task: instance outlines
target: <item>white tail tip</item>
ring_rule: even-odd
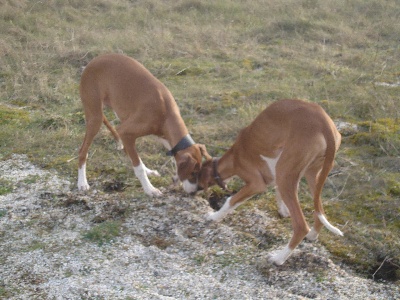
[[[323,214],[318,213],[318,217],[319,219],[328,230],[337,235],[342,236],[343,236],[343,234],[340,230],[329,223],[329,222]]]

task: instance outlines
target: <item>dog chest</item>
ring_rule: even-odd
[[[276,172],[276,166],[280,158],[282,152],[280,152],[277,156],[273,158],[261,155],[260,156],[266,163],[269,169],[271,175],[273,179],[273,183],[272,181],[271,184],[275,184]]]

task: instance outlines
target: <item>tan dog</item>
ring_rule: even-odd
[[[138,62],[124,55],[116,54],[108,54],[94,58],[85,68],[82,75],[80,85],[80,94],[84,109],[86,122],[86,132],[84,140],[79,152],[78,190],[85,190],[89,189],[86,177],[86,162],[88,150],[95,136],[103,123],[109,128],[115,138],[125,150],[132,162],[135,174],[139,179],[146,194],[153,196],[158,196],[162,193],[150,183],[147,175],[154,175],[159,176],[158,172],[148,169],[141,160],[136,151],[135,142],[138,137],[149,135],[159,136],[165,147],[170,150],[167,154],[175,157],[178,176],[183,183],[184,190],[189,193],[197,191],[197,174],[200,169],[203,155],[210,158],[204,145],[195,144],[191,138],[185,125],[180,115],[179,109],[170,91],[143,66]],[[115,131],[103,113],[103,106],[111,107],[120,120],[120,124]]]
[[[341,137],[332,120],[319,105],[298,100],[280,100],[270,105],[247,127],[241,131],[232,147],[218,160],[209,160],[204,163],[199,174],[199,187],[205,189],[214,183],[224,187],[223,181],[235,175],[239,176],[245,183],[238,193],[228,198],[222,208],[216,212],[209,213],[207,219],[215,221],[219,221],[247,199],[258,193],[264,192],[268,185],[276,185],[276,197],[280,215],[284,217],[291,216],[294,233],[287,246],[269,255],[269,261],[277,265],[283,264],[295,248],[305,237],[310,240],[315,240],[324,225],[335,234],[342,235],[341,231],[329,223],[325,217],[321,201],[321,194],[324,183],[334,163],[335,154],[340,145]],[[305,176],[314,199],[314,227],[310,230],[302,212],[297,195],[299,182],[302,176]]]

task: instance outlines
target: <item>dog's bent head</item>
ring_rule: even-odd
[[[219,160],[218,158],[208,159],[205,163],[204,162],[201,169],[200,170],[198,178],[198,189],[206,191],[208,187],[213,185],[217,185],[224,190],[229,192],[228,188],[227,188],[226,184],[220,176],[217,169]]]
[[[198,189],[201,190],[207,190],[209,186],[216,185],[217,183],[215,178],[214,173],[213,159],[209,159],[205,162],[204,162],[202,166],[198,175]]]
[[[207,160],[211,160],[211,157],[208,153],[205,146],[200,144],[195,144],[187,148],[176,153],[175,158],[177,165],[177,171],[180,181],[182,181],[184,190],[188,193],[195,193],[198,189],[198,178],[202,165],[202,160],[204,156]]]

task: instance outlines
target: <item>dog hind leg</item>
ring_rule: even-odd
[[[321,195],[316,195],[316,184],[321,168],[320,164],[315,167],[311,167],[306,171],[305,176],[309,186],[312,195],[313,195],[315,211],[313,216],[314,218],[314,225],[310,231],[307,235],[306,238],[311,241],[315,241],[318,237],[321,230],[324,226],[330,231],[338,235],[343,236],[343,234],[340,230],[329,223],[325,216],[322,204]]]
[[[94,138],[100,129],[102,122],[102,117],[99,118],[94,115],[92,116],[86,116],[86,131],[84,139],[78,155],[79,160],[78,167],[78,181],[77,185],[79,190],[85,191],[91,189],[87,181],[86,174],[86,163],[88,155],[88,151],[91,144]]]
[[[316,168],[311,167],[306,171],[305,176],[312,196],[315,203],[315,190],[317,178],[319,172],[321,167],[319,166]],[[314,224],[310,231],[306,236],[307,240],[312,241],[313,241],[317,240],[320,232],[323,226],[323,225],[319,218],[318,219],[318,212],[314,211],[313,218],[314,216]],[[324,213],[322,206],[320,206],[319,211],[320,209],[319,213]]]

